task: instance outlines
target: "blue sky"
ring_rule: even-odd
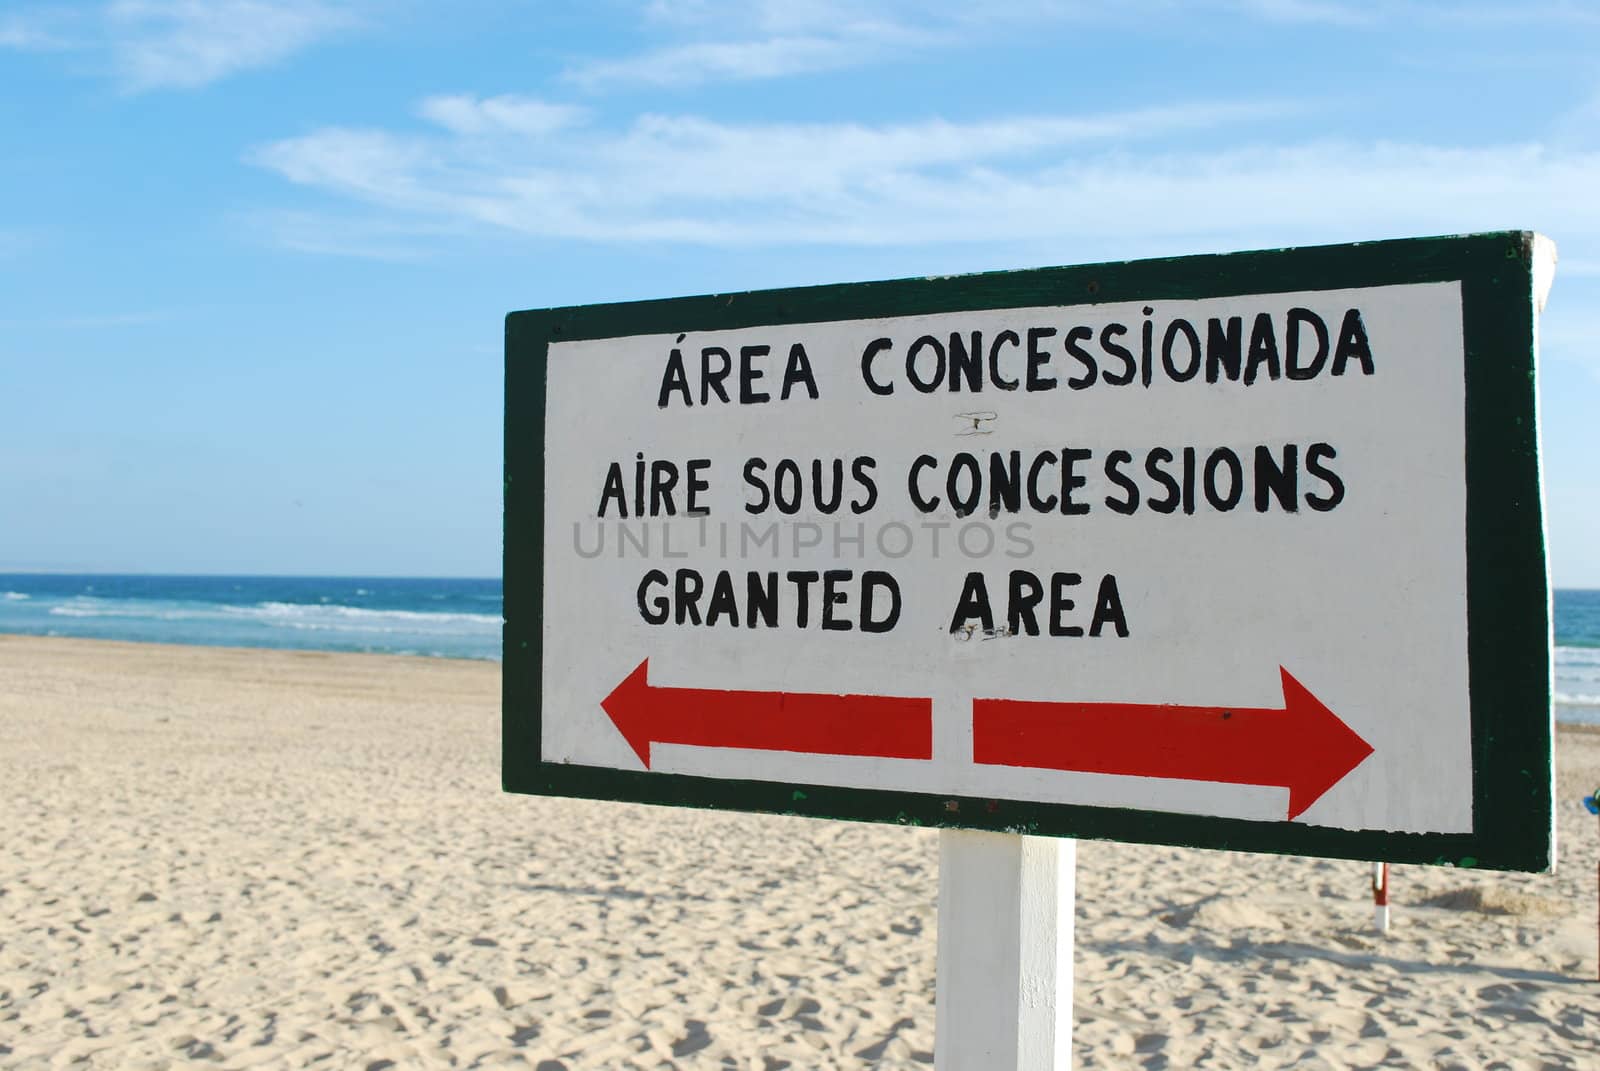
[[[676,0],[515,3],[498,0],[132,0],[68,5],[5,0],[0,30],[0,569],[496,576],[499,568],[502,316],[512,309],[719,291],[1490,229],[1537,228],[1557,240],[1562,258],[1543,328],[1543,425],[1552,567],[1559,586],[1600,584],[1600,5],[1365,3],[1312,0],[1122,3]]]

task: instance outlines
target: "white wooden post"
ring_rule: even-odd
[[[935,1052],[935,1071],[1069,1071],[1071,1048],[1076,841],[1072,840],[959,830],[940,831]]]

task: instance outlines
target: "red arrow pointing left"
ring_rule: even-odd
[[[667,744],[820,754],[929,759],[932,753],[931,699],[924,698],[663,687],[648,684],[648,659],[644,660],[600,704],[648,770],[651,766],[651,744]]]

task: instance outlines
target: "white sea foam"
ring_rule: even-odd
[[[487,634],[498,630],[503,620],[496,614],[379,610],[334,604],[308,604],[265,602],[249,606],[145,600],[110,600],[81,595],[48,611],[58,617],[139,619],[169,621],[227,621],[301,630],[364,633]]]
[[[10,591],[5,591],[0,597],[8,601],[20,601],[27,600],[31,598],[29,594]]]
[[[1587,723],[1600,723],[1600,648],[1563,646],[1554,649],[1554,686],[1552,698],[1560,720]]]
[[[1581,667],[1563,666],[1558,664],[1555,668],[1555,678],[1558,683],[1565,681],[1570,682],[1583,682],[1595,685],[1591,690],[1600,691],[1600,667]]]
[[[1600,714],[1600,673],[1600,648],[1558,646],[1555,650],[1553,701],[1560,708],[1588,708]]]
[[[48,612],[52,616],[82,618],[127,618],[161,620],[178,620],[216,618],[216,614],[199,608],[189,609],[173,603],[141,602],[133,600],[106,600],[88,596],[79,596],[67,602],[51,608]]]
[[[395,610],[379,610],[335,604],[318,605],[275,602],[263,602],[252,607],[228,606],[221,608],[231,615],[259,618],[295,627],[332,627],[340,625],[366,630],[385,630],[386,626],[395,632],[442,624],[466,625],[498,629],[502,623],[501,615],[454,612],[434,612]]]

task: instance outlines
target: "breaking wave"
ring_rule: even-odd
[[[502,621],[498,614],[375,609],[335,604],[302,604],[270,601],[245,606],[210,603],[128,599],[114,600],[82,595],[50,609],[48,613],[57,617],[140,619],[156,621],[251,621],[270,627],[315,631],[426,634],[497,633]]]

